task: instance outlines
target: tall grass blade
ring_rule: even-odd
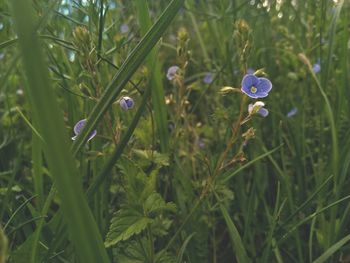
[[[68,226],[71,239],[75,246],[76,252],[81,262],[109,262],[109,260],[96,224],[90,210],[84,197],[81,184],[72,156],[69,151],[69,142],[67,133],[64,127],[63,117],[61,113],[50,83],[48,70],[45,64],[43,55],[41,51],[41,44],[36,35],[34,13],[30,2],[25,0],[12,1],[12,6],[18,37],[19,35],[19,44],[22,55],[23,64],[29,86],[29,99],[33,112],[36,116],[38,123],[40,132],[44,140],[44,150],[51,173],[55,181],[61,201],[65,219]]]
[[[225,207],[221,202],[220,205],[220,209],[225,221],[228,228],[229,233],[232,244],[234,256],[236,254],[237,262],[242,263],[246,263],[251,262],[248,256],[245,249],[240,235],[226,208]],[[220,201],[217,195],[216,196],[216,197],[219,203]]]

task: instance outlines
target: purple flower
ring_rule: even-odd
[[[205,84],[209,84],[212,83],[213,79],[213,77],[212,73],[206,73],[205,77],[204,75],[203,81]]]
[[[129,26],[128,25],[124,23],[124,25],[123,23],[120,27],[121,34],[122,32],[123,34],[128,32],[129,30]]]
[[[313,65],[312,69],[315,74],[319,73],[321,70],[321,66],[320,59],[318,59],[316,63]]]
[[[254,74],[255,73],[255,69],[251,68],[248,68],[247,70],[247,74]]]
[[[134,107],[134,102],[132,98],[125,96],[123,97],[119,100],[120,107],[125,110],[126,110],[130,109]]]
[[[206,146],[206,145],[203,139],[201,138],[199,138],[197,144],[198,142],[198,146],[200,149],[204,149]]]
[[[263,102],[259,101],[258,101],[253,104],[249,104],[248,107],[248,111],[250,115],[252,115],[256,113],[264,117],[268,116],[269,112],[266,108],[262,108],[266,105]]]
[[[266,78],[259,78],[254,75],[250,74],[246,74],[243,79],[242,82],[242,86],[241,91],[247,95],[248,96],[255,99],[258,98],[262,98],[268,96],[268,94],[272,88],[272,83]]]
[[[76,140],[77,136],[78,136],[85,125],[87,121],[86,119],[83,119],[79,121],[75,124],[74,129],[75,136],[74,136],[70,139],[75,140]],[[87,141],[89,141],[94,137],[96,136],[97,132],[96,130],[93,130],[90,134]]]
[[[290,118],[294,116],[294,114],[295,116],[298,111],[299,110],[295,107],[293,108],[287,113],[287,117]]]
[[[169,79],[167,80],[173,80],[176,74],[179,69],[179,67],[175,65],[176,66],[172,66],[168,69],[166,77]]]

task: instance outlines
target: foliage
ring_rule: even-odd
[[[151,262],[212,262],[348,262],[350,257],[349,239],[350,213],[349,193],[350,179],[350,81],[349,68],[350,4],[343,0],[278,1],[264,0],[177,0],[170,1],[124,0],[24,0],[12,1],[0,0],[0,262]],[[79,120],[84,120],[81,128],[73,130]]]

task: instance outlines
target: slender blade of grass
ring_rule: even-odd
[[[330,257],[343,246],[350,240],[350,234],[346,236],[339,241],[337,242],[329,248],[318,258],[314,261],[312,262],[315,263],[321,263],[326,262],[326,260]]]
[[[224,205],[220,204],[220,209],[225,221],[228,228],[229,233],[233,248],[233,252],[236,256],[238,262],[241,263],[251,262],[246,252],[240,235],[226,208],[225,209]]]
[[[60,197],[65,219],[69,229],[71,239],[74,245],[80,261],[93,263],[100,262],[110,262],[103,244],[101,236],[83,194],[81,183],[72,156],[69,151],[69,144],[68,135],[64,127],[63,117],[61,113],[50,83],[48,69],[45,63],[41,49],[41,45],[35,32],[36,26],[33,9],[30,1],[23,0],[11,1],[17,31],[19,38],[19,46],[22,53],[22,60],[29,87],[29,100],[33,111],[36,116],[41,134],[44,140],[44,151]]]

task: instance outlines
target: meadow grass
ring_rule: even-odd
[[[350,66],[350,5],[347,1],[312,0],[308,1],[212,0],[132,1],[90,0],[34,1],[26,0],[0,1],[0,262],[93,262],[178,262],[263,262],[350,262],[350,179]],[[261,98],[270,113],[263,118],[256,107],[249,115],[248,104],[256,101],[240,91],[243,77],[250,71],[257,76],[268,78],[273,86],[267,97]],[[75,141],[71,140],[75,123],[86,118],[86,124]],[[120,107],[123,96],[131,97],[135,105]],[[93,129],[98,134],[88,141]]]

